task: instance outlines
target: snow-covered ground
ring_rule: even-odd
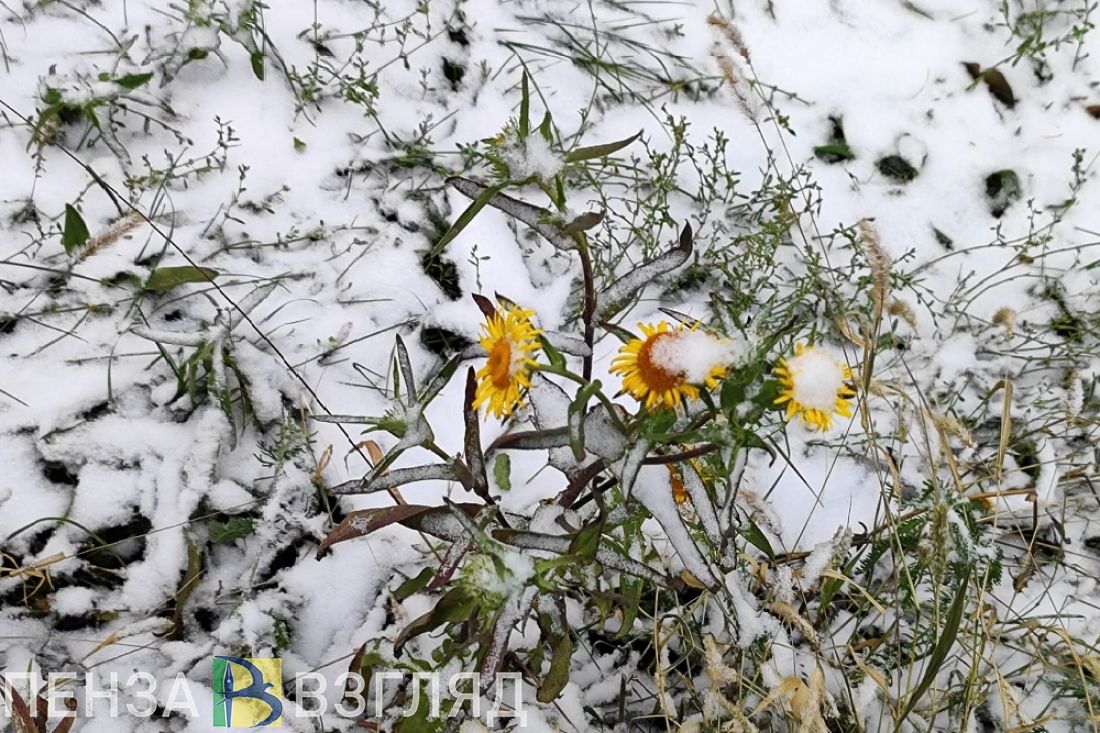
[[[689,263],[650,279],[613,321],[624,329],[669,318],[660,307],[710,323],[708,278],[722,261],[759,292],[801,303],[791,312],[802,329],[760,356],[773,365],[798,337],[853,368],[863,407],[820,434],[792,420],[768,450],[749,450],[737,504],[775,554],[804,564],[771,563],[778,598],[790,611],[830,564],[839,528],[863,538],[913,509],[938,479],[986,503],[978,558],[1005,551],[1005,571],[964,624],[988,624],[990,649],[957,648],[952,662],[993,682],[964,723],[972,730],[1088,730],[1098,719],[1086,703],[1097,671],[1095,500],[1100,254],[1100,36],[1092,3],[990,0],[577,3],[566,0],[196,1],[61,0],[0,4],[0,598],[0,670],[188,677],[199,717],[111,718],[103,701],[74,731],[211,730],[211,656],[281,657],[285,674],[345,671],[356,648],[393,638],[439,596],[391,594],[432,559],[423,534],[394,524],[315,556],[320,542],[347,512],[393,506],[392,493],[332,497],[324,490],[372,472],[371,450],[391,451],[399,438],[309,415],[383,416],[430,424],[435,442],[413,429],[391,470],[439,462],[464,451],[465,369],[481,367],[482,311],[470,293],[498,294],[532,311],[540,329],[578,335],[580,260],[487,206],[434,257],[428,254],[471,201],[445,181],[450,174],[488,181],[485,152],[520,110],[527,70],[532,129],[551,111],[556,144],[534,134],[523,147],[497,140],[513,178],[551,181],[568,163],[564,149],[641,137],[567,192],[570,214],[607,209],[588,237],[601,282],[609,284],[673,242],[685,221],[697,232]],[[717,642],[748,646],[757,633],[783,639],[748,711],[793,676],[817,689],[799,637],[737,573],[728,576],[740,632],[707,622]],[[610,730],[591,711],[619,705],[609,648],[584,648],[556,705],[530,703],[526,731]],[[678,518],[668,470],[643,466],[634,497],[658,518],[645,527],[673,575],[686,566],[698,582],[710,573]],[[490,465],[491,492],[510,516],[531,519],[565,488],[543,451],[510,451],[509,489]],[[786,221],[770,285],[753,280],[759,265],[732,244],[752,206]],[[848,695],[860,725],[886,731],[890,690],[901,703],[923,674],[920,660]],[[470,356],[420,418],[415,402],[393,399],[397,336],[404,342],[421,392],[451,354]],[[516,430],[565,426],[569,409],[537,376],[532,411],[481,423],[482,446]],[[684,369],[722,357],[734,366],[781,319],[759,305],[732,344],[696,343]],[[877,680],[848,658],[840,624],[819,629],[829,662],[822,685],[843,699],[843,669]],[[401,486],[402,502],[480,501],[454,481],[435,479]],[[593,374],[613,397],[621,380],[609,371],[622,343],[602,329],[592,350]],[[1075,661],[1082,695],[1044,684],[1043,669]],[[871,372],[863,339],[876,297],[882,318]],[[664,699],[646,704],[672,730],[711,730],[671,715]],[[593,457],[625,450],[595,433],[586,446]],[[941,501],[943,524],[969,537],[963,518]],[[530,184],[508,193],[545,206],[546,192]],[[676,285],[693,263],[704,270],[700,287]],[[539,638],[533,620],[513,633],[517,645]],[[326,730],[348,729],[352,721],[331,715]],[[573,460],[569,447],[557,448],[553,466]],[[521,553],[512,581],[530,580]],[[564,531],[544,514],[531,527]],[[287,715],[286,728],[322,730]],[[950,727],[943,717],[910,725]]]

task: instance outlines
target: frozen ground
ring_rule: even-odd
[[[963,721],[973,731],[1096,730],[1100,716],[1092,701],[1100,666],[1094,488],[1100,342],[1100,202],[1095,163],[1100,141],[1100,40],[1094,3],[1004,0],[890,2],[580,3],[554,0],[228,1],[0,2],[0,613],[0,669],[188,676],[201,716],[113,720],[100,708],[74,731],[209,730],[210,656],[230,651],[283,659],[285,674],[344,671],[359,645],[387,642],[433,603],[424,593],[398,603],[391,592],[430,559],[420,534],[393,524],[314,559],[319,543],[346,512],[393,505],[388,493],[333,498],[324,490],[370,472],[370,449],[391,450],[398,438],[310,420],[309,414],[381,415],[391,410],[396,335],[404,340],[421,389],[450,355],[477,341],[483,315],[470,293],[500,294],[534,311],[542,330],[576,332],[578,261],[487,207],[433,259],[426,256],[470,201],[444,182],[453,173],[484,179],[486,143],[520,115],[522,70],[530,73],[532,125],[548,110],[566,148],[642,136],[613,155],[638,167],[601,187],[601,168],[568,192],[570,211],[609,210],[590,236],[603,278],[627,272],[690,221],[698,234],[693,264],[713,266],[700,252],[727,247],[734,268],[756,268],[733,248],[732,205],[787,185],[792,203],[774,276],[807,283],[804,333],[856,368],[867,366],[857,324],[876,284],[873,257],[892,268],[873,373],[860,386],[865,409],[821,436],[793,423],[776,439],[782,455],[750,451],[738,501],[779,557],[801,558],[845,526],[858,536],[906,512],[936,474],[984,502],[982,553],[1004,552],[1005,572],[965,623],[989,629],[990,648],[963,645],[950,658],[992,682]],[[608,649],[585,649],[556,705],[532,707],[526,730],[650,730],[595,713],[617,703],[620,689],[601,689]],[[491,486],[505,512],[528,518],[565,485],[542,451],[511,453],[510,488]],[[626,328],[662,318],[660,306],[708,321],[708,287],[678,286],[673,273],[653,282],[614,321]],[[463,365],[425,414],[446,457],[463,450]],[[742,635],[784,633],[740,579],[729,580]],[[512,171],[551,179],[563,165],[561,153],[534,142],[509,154]],[[888,701],[866,685],[849,695],[855,725],[891,731]],[[833,633],[822,629],[829,691],[842,699],[842,671],[864,677]],[[454,483],[434,479],[400,487],[409,504],[474,500]],[[794,643],[763,675],[763,689],[811,672]],[[661,520],[669,474],[648,466],[639,498]],[[606,384],[619,341],[602,331],[593,349],[594,375]],[[880,673],[902,701],[925,669],[920,663]],[[817,552],[794,580],[780,562],[777,580],[806,590],[829,559]],[[664,730],[705,730],[660,702],[646,708]],[[668,160],[712,144],[715,129],[729,143],[666,176]],[[514,422],[484,421],[481,444],[528,425],[525,411]],[[866,218],[883,251],[865,257],[856,223]],[[958,729],[959,722],[930,713],[914,729]],[[413,447],[391,469],[439,460]],[[654,538],[674,572],[693,562]],[[312,720],[286,720],[293,730],[322,730]],[[542,194],[531,185],[511,193],[534,201]],[[333,716],[325,731],[351,725]]]

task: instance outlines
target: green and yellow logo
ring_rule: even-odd
[[[281,658],[241,658],[229,656],[215,656],[213,660],[213,684],[214,698],[213,727],[259,727],[264,726],[281,727],[283,707],[282,698],[282,669]]]

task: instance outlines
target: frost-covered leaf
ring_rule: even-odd
[[[635,268],[597,295],[598,310],[596,320],[607,321],[628,304],[638,291],[658,278],[676,269],[685,263],[693,251],[693,234],[690,224],[685,224],[677,245],[640,266]]]
[[[449,508],[406,504],[398,506],[354,511],[348,514],[323,540],[318,548],[317,557],[322,557],[335,544],[364,536],[391,524],[398,523],[443,539],[452,540],[463,535],[461,527],[450,513]],[[444,516],[443,525],[447,525],[446,519],[449,515],[452,522],[453,530],[440,530],[432,520]],[[477,505],[459,504],[461,510],[468,513],[475,513],[481,508]]]
[[[468,470],[456,461],[449,464],[434,464],[389,470],[379,475],[371,474],[360,479],[350,480],[329,488],[329,493],[333,495],[358,494],[374,493],[399,487],[408,483],[434,480],[459,481],[468,487],[472,486],[472,479]]]
[[[447,180],[449,184],[468,197],[473,198],[476,203],[485,198],[483,205],[487,204],[520,221],[532,228],[560,250],[569,250],[573,248],[573,242],[564,235],[560,228],[551,222],[551,215],[548,210],[519,200],[502,193],[502,186],[489,187],[467,178],[455,177]]]
[[[683,520],[674,498],[667,470],[663,467],[647,467],[639,476],[634,488],[632,496],[645,506],[662,527],[689,572],[707,587],[713,588],[717,583],[717,579],[711,569],[709,564]]]

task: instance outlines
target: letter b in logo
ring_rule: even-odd
[[[215,656],[213,660],[213,687],[214,697],[213,726],[218,727],[252,727],[269,726],[278,727],[282,725],[282,668],[280,659],[242,658],[227,656]]]

